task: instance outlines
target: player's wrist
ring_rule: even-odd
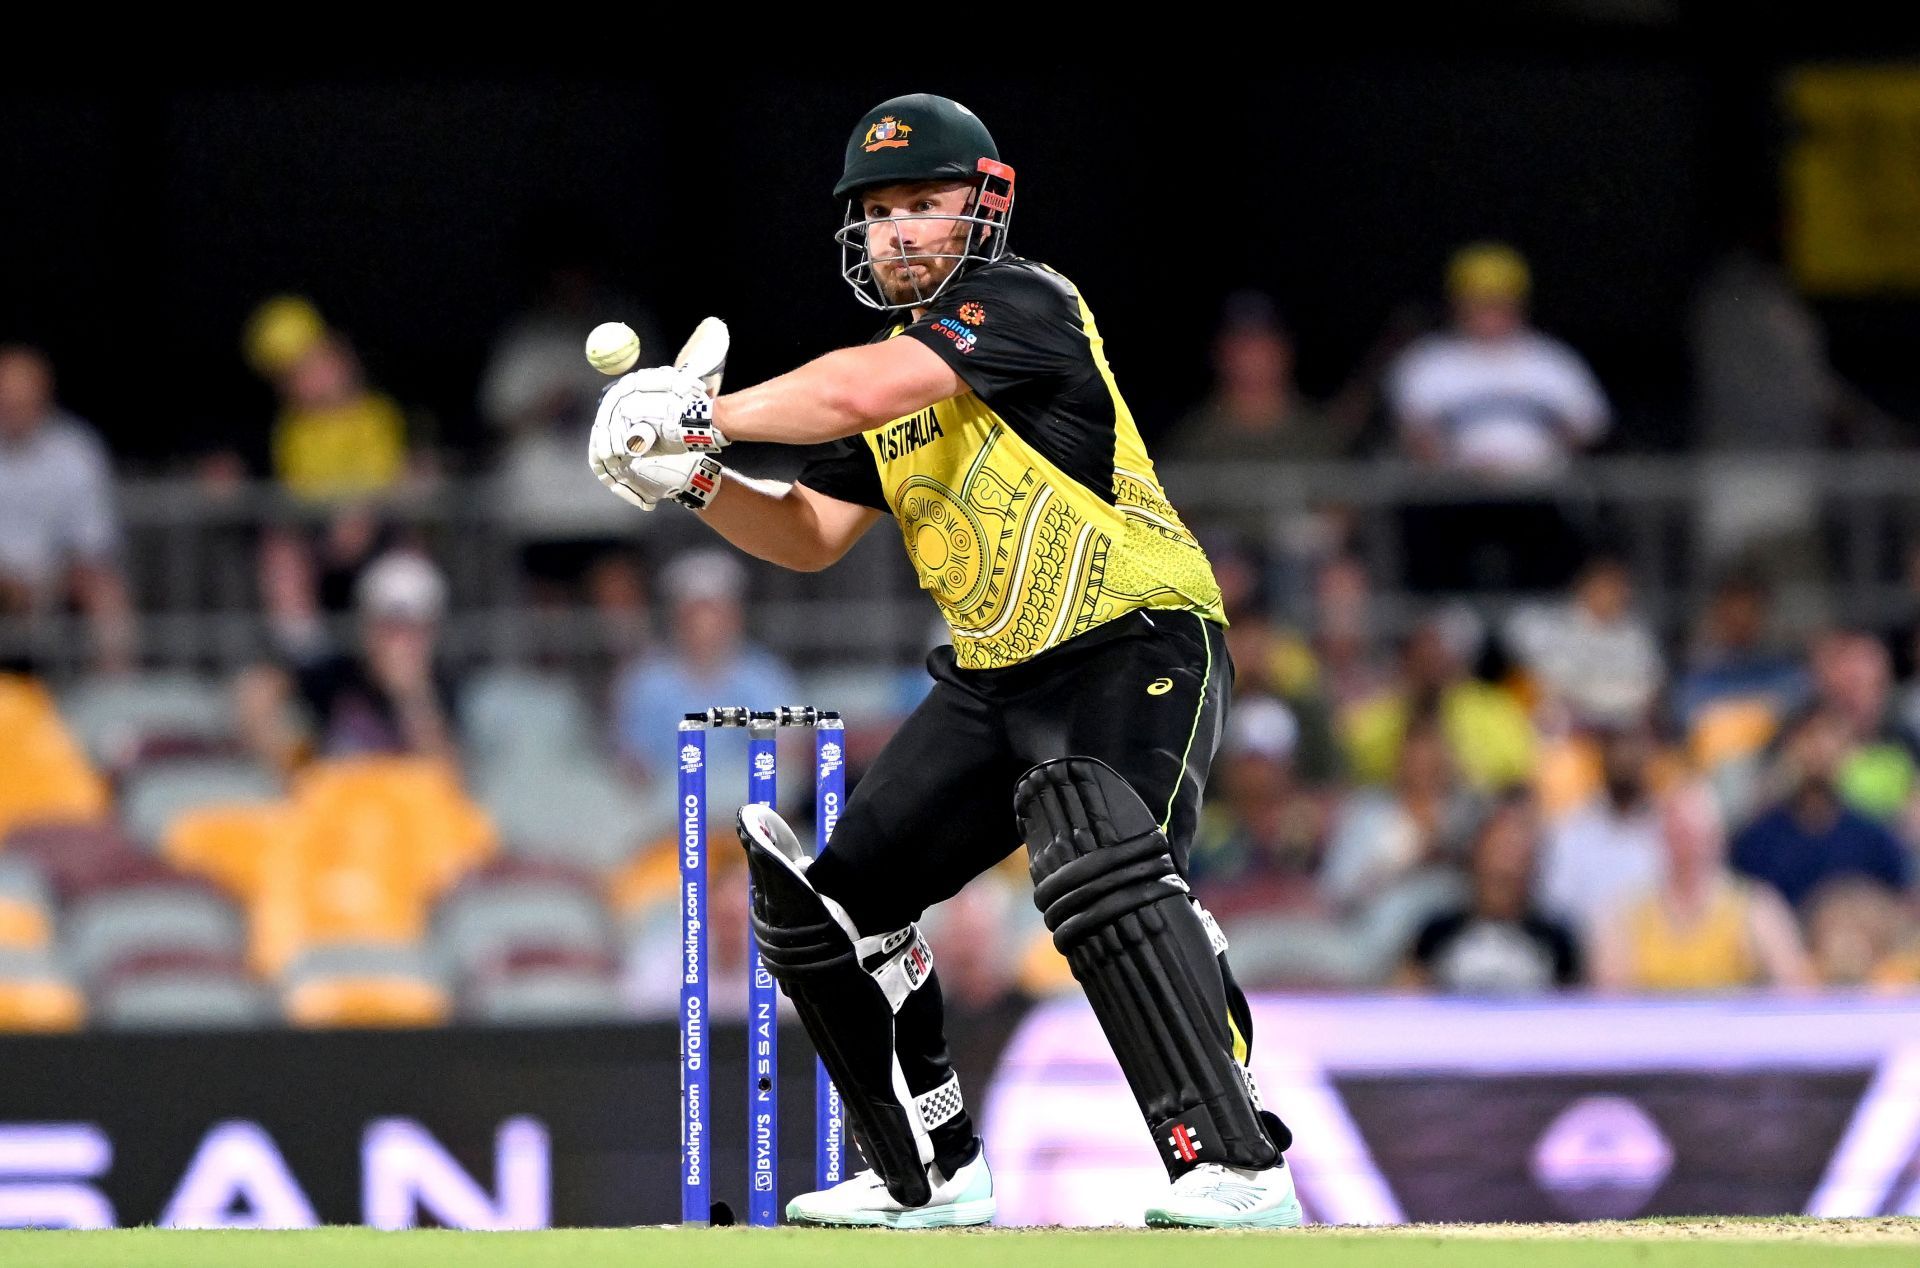
[[[710,454],[702,454],[689,470],[685,485],[670,496],[676,501],[695,512],[704,512],[718,492],[725,472],[724,466]]]

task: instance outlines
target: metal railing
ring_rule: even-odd
[[[1401,514],[1408,508],[1474,504],[1525,496],[1548,498],[1600,533],[1634,568],[1641,605],[1665,637],[1678,638],[1728,556],[1729,522],[1762,525],[1746,534],[1779,569],[1786,614],[1807,624],[1827,616],[1877,626],[1909,615],[1908,554],[1920,540],[1920,455],[1900,453],[1784,454],[1742,459],[1624,457],[1589,460],[1548,483],[1495,486],[1393,460],[1309,464],[1167,463],[1160,470],[1169,495],[1196,531],[1230,530],[1261,544],[1277,576],[1278,615],[1310,624],[1310,562],[1339,541],[1366,561],[1376,589],[1375,617],[1385,636],[1441,597],[1405,589]],[[268,526],[321,526],[328,512],[299,504],[264,482],[215,494],[190,479],[124,481],[119,496],[143,662],[159,667],[225,671],[268,651],[255,580],[255,551]],[[601,669],[632,649],[589,606],[536,606],[520,569],[521,532],[503,514],[491,480],[446,480],[382,499],[380,518],[428,550],[448,573],[452,596],[446,650],[462,664],[528,661]],[[799,575],[751,560],[752,636],[803,666],[912,664],[934,640],[937,612],[919,591],[894,531],[882,522],[835,569]],[[31,644],[44,667],[57,677],[85,666],[88,642],[75,617],[0,620],[0,645]],[[655,568],[680,553],[718,542],[694,517],[671,510],[631,520],[631,545]],[[1474,600],[1493,613],[1526,596],[1483,592]]]

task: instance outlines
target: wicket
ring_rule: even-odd
[[[708,1062],[706,749],[709,728],[745,728],[749,737],[748,803],[776,804],[778,768],[776,737],[782,727],[811,727],[815,740],[815,855],[826,847],[845,800],[844,724],[838,713],[802,705],[763,711],[728,706],[685,715],[679,726],[681,985],[680,1018],[681,1090],[681,1223],[705,1224],[711,1221],[711,1149],[707,1131],[710,1088]],[[778,990],[749,929],[748,1090],[749,1225],[770,1227],[778,1223]],[[815,1062],[815,1174],[817,1187],[826,1187],[847,1178],[844,1108],[826,1070]]]

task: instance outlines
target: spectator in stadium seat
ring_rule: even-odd
[[[1325,864],[1319,876],[1324,896],[1344,910],[1357,909],[1417,869],[1432,867],[1457,867],[1463,862],[1471,836],[1485,810],[1481,801],[1461,786],[1447,741],[1437,720],[1429,716],[1411,719],[1402,740],[1392,788],[1356,788],[1343,798],[1335,809]]]
[[[1847,749],[1838,774],[1839,791],[1851,807],[1886,824],[1897,819],[1913,799],[1916,780],[1915,758],[1920,745],[1893,704],[1890,655],[1882,640],[1862,631],[1843,629],[1828,631],[1815,640],[1810,657],[1814,687],[1811,709],[1824,710],[1844,726]]]
[[[328,326],[317,309],[304,298],[283,295],[265,301],[248,320],[243,343],[251,367],[272,386],[282,405],[272,435],[271,463],[276,480],[299,500],[316,503],[339,503],[391,490],[407,476],[409,461],[408,421],[397,402],[368,385],[358,359],[344,336]]]
[[[751,968],[746,953],[749,928],[748,876],[742,851],[734,849],[713,853],[708,879],[707,982],[711,1015],[733,1021],[748,1017]],[[622,996],[629,1013],[636,1018],[665,1018],[677,1014],[681,979],[678,969],[682,948],[676,889],[643,919],[622,954]],[[792,1018],[792,1005],[782,993],[777,1004],[783,1018]]]
[[[1349,709],[1339,723],[1349,770],[1358,781],[1382,785],[1391,778],[1408,723],[1415,717],[1430,714],[1438,719],[1466,785],[1483,793],[1526,781],[1534,771],[1536,738],[1526,712],[1509,692],[1468,676],[1465,666],[1473,635],[1448,614],[1437,614],[1422,620],[1403,640],[1396,684]]]
[[[684,714],[725,704],[767,709],[797,702],[798,687],[789,669],[772,653],[745,638],[747,574],[731,552],[703,549],[681,555],[661,573],[661,592],[671,614],[668,644],[649,652],[622,673],[614,688],[616,738],[621,757],[645,780],[670,779],[678,764],[677,726]],[[710,757],[709,787],[721,790],[743,787],[745,764],[732,755],[732,745]],[[782,749],[783,766],[795,767]]]
[[[1038,913],[1027,897],[1025,877],[1017,884],[995,871],[929,911],[921,923],[939,968],[942,997],[949,1010],[963,1016],[978,1016],[1019,1001],[1023,993],[1019,979],[1022,951],[1030,939],[1045,930],[1044,922],[1031,918]]]
[[[1786,797],[1735,836],[1731,858],[1736,871],[1772,885],[1789,904],[1800,910],[1818,885],[1838,877],[1858,875],[1898,892],[1909,886],[1913,865],[1900,841],[1883,826],[1846,805],[1838,780],[1848,746],[1847,722],[1831,713],[1817,712],[1801,720],[1789,734],[1781,765],[1781,781],[1787,789]]]
[[[1772,592],[1766,581],[1755,572],[1737,571],[1719,580],[1706,607],[1685,673],[1679,676],[1672,694],[1672,707],[1680,727],[1691,729],[1706,708],[1726,700],[1751,700],[1761,703],[1777,718],[1784,718],[1802,705],[1811,687],[1804,660],[1771,642]]]
[[[1215,569],[1228,622],[1227,643],[1236,670],[1232,686],[1236,697],[1268,696],[1283,702],[1299,727],[1292,759],[1294,771],[1307,785],[1318,787],[1334,781],[1340,774],[1340,759],[1332,712],[1314,650],[1305,636],[1273,619],[1274,602],[1267,556],[1255,543],[1240,535],[1215,529],[1202,537]]]
[[[1824,884],[1808,899],[1807,938],[1819,980],[1826,986],[1908,992],[1920,987],[1920,925],[1909,906],[1880,885],[1855,877],[1845,877]]]
[[[1206,805],[1190,852],[1190,877],[1204,899],[1222,918],[1255,907],[1267,915],[1312,910],[1320,904],[1312,879],[1321,859],[1325,813],[1321,799],[1300,785],[1293,766],[1300,728],[1291,710],[1279,700],[1258,696],[1237,700],[1229,711],[1226,733],[1215,766],[1215,792]]]
[[[1582,975],[1580,950],[1571,931],[1533,906],[1531,896],[1538,827],[1537,816],[1528,793],[1511,791],[1500,796],[1482,822],[1474,839],[1469,870],[1472,893],[1468,906],[1433,918],[1417,934],[1403,975],[1410,983],[1456,994],[1506,995],[1539,993],[1573,986]]]
[[[1314,623],[1312,645],[1320,664],[1325,693],[1335,710],[1343,709],[1374,694],[1386,684],[1387,672],[1373,609],[1371,580],[1364,565],[1351,555],[1339,555],[1326,560],[1317,571],[1314,580]]]
[[[1707,785],[1689,781],[1663,797],[1658,813],[1663,864],[1656,882],[1627,897],[1595,922],[1592,940],[1594,984],[1602,989],[1642,991],[1712,991],[1764,985],[1789,988],[1812,987],[1816,978],[1791,912],[1773,889],[1733,874],[1726,865],[1726,836],[1718,805]]]
[[[0,345],[0,621],[25,618],[29,632],[36,619],[76,606],[88,619],[97,666],[110,672],[130,669],[134,654],[132,606],[117,560],[120,543],[111,464],[94,429],[58,406],[51,363],[39,349]],[[0,667],[29,668],[35,658],[32,632],[20,646],[0,642]]]
[[[497,465],[501,518],[518,543],[521,568],[537,601],[550,607],[584,599],[604,612],[603,602],[617,598],[606,586],[627,586],[632,578],[608,575],[635,568],[630,555],[634,533],[653,527],[652,520],[637,524],[615,500],[577,497],[582,429],[608,381],[584,359],[584,338],[595,325],[612,319],[627,322],[640,338],[644,364],[666,361],[672,350],[663,346],[652,316],[640,303],[608,286],[604,276],[614,248],[610,232],[600,218],[566,205],[538,209],[517,231],[516,255],[531,301],[504,325],[489,351],[479,390],[479,412],[500,445]]]
[[[1447,277],[1454,329],[1417,341],[1402,354],[1391,371],[1391,401],[1405,445],[1416,458],[1447,469],[1501,477],[1554,474],[1605,433],[1610,419],[1606,400],[1583,359],[1570,347],[1529,327],[1527,306],[1532,280],[1525,260],[1506,244],[1483,242],[1463,246],[1450,261]]]
[[[1414,342],[1389,371],[1388,400],[1404,449],[1416,459],[1438,469],[1471,477],[1481,486],[1477,495],[1460,503],[1409,507],[1402,517],[1408,583],[1420,591],[1475,589],[1542,591],[1563,584],[1580,551],[1578,533],[1544,486],[1605,433],[1609,424],[1609,406],[1590,370],[1577,352],[1528,325],[1529,268],[1519,253],[1504,244],[1487,242],[1465,245],[1452,257],[1447,274],[1454,328]]]
[[[1623,559],[1599,553],[1585,562],[1566,601],[1547,607],[1524,608],[1507,623],[1506,640],[1521,665],[1530,673],[1538,691],[1537,714],[1548,719],[1563,716],[1577,729],[1630,727],[1644,718],[1663,681],[1664,668],[1657,640],[1645,619],[1633,611],[1633,580]]]
[[[1650,729],[1640,725],[1605,734],[1601,741],[1602,790],[1590,801],[1565,816],[1549,830],[1539,877],[1539,900],[1543,908],[1581,932],[1589,929],[1628,895],[1651,887],[1660,875],[1662,862],[1659,816],[1651,792],[1650,772],[1656,749]]]
[[[458,685],[437,660],[436,651],[446,604],[446,582],[436,566],[416,552],[392,551],[375,560],[360,578],[357,590],[357,646],[350,652],[337,650],[327,641],[310,578],[301,576],[302,557],[296,553],[279,554],[270,546],[263,556],[263,591],[281,664],[253,669],[239,679],[237,695],[240,730],[250,749],[276,769],[291,770],[309,758],[378,753],[458,758],[453,723]]]
[[[1172,460],[1270,462],[1332,459],[1342,455],[1350,438],[1334,430],[1323,413],[1301,395],[1294,378],[1295,350],[1292,337],[1269,295],[1244,290],[1228,297],[1213,347],[1214,386],[1211,394],[1178,422],[1167,437],[1165,457]]]

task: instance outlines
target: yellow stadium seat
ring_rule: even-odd
[[[255,897],[276,854],[294,849],[301,826],[292,806],[285,803],[235,803],[197,808],[174,818],[162,842],[162,855],[179,869],[204,875],[243,899]]]
[[[302,950],[318,944],[343,941],[410,942],[424,935],[429,899],[418,890],[409,861],[399,849],[380,849],[383,839],[360,836],[354,844],[373,847],[357,853],[340,851],[335,840],[324,840],[316,847],[316,837],[332,828],[330,820],[306,824],[300,841],[272,856],[251,904],[252,960],[257,971],[274,977]]]
[[[285,1002],[286,1018],[294,1025],[312,1028],[353,1027],[420,1027],[444,1024],[451,1014],[451,1002],[446,991],[434,984],[409,977],[325,977],[299,984],[288,991]]]
[[[1557,818],[1583,805],[1599,792],[1603,781],[1602,759],[1599,746],[1588,737],[1575,736],[1541,744],[1534,776],[1534,788],[1543,815],[1550,819]]]
[[[1747,757],[1759,751],[1772,740],[1778,729],[1779,718],[1767,700],[1754,698],[1734,698],[1714,702],[1701,709],[1690,729],[1689,747],[1695,763],[1701,768],[1710,770],[1727,762]]]
[[[307,768],[296,782],[281,843],[265,854],[252,891],[252,964],[265,975],[277,975],[301,950],[316,945],[346,941],[409,942],[423,936],[432,899],[497,849],[493,825],[464,794],[456,771],[442,761],[409,758],[356,758],[324,761]]]
[[[85,1019],[85,998],[73,986],[56,980],[35,978],[20,980],[0,980],[0,1032],[62,1032],[78,1029]]]
[[[306,814],[331,819],[332,831],[355,836],[376,832],[398,842],[422,891],[435,894],[496,851],[496,833],[486,814],[466,796],[457,771],[447,763],[428,758],[372,757],[323,761],[307,768],[296,783],[294,799]]]
[[[0,839],[16,826],[29,823],[98,821],[108,814],[109,799],[106,781],[91,767],[82,750],[60,720],[51,695],[36,680],[0,674]]]
[[[680,883],[677,834],[657,839],[637,852],[607,880],[606,897],[613,910],[623,918],[635,916],[656,904],[673,902]],[[707,863],[710,876],[717,879],[728,875],[738,866],[744,866],[744,852],[732,849],[713,850],[710,842]]]
[[[0,947],[22,949],[44,949],[51,941],[51,920],[47,911],[35,903],[7,896],[0,896]]]

